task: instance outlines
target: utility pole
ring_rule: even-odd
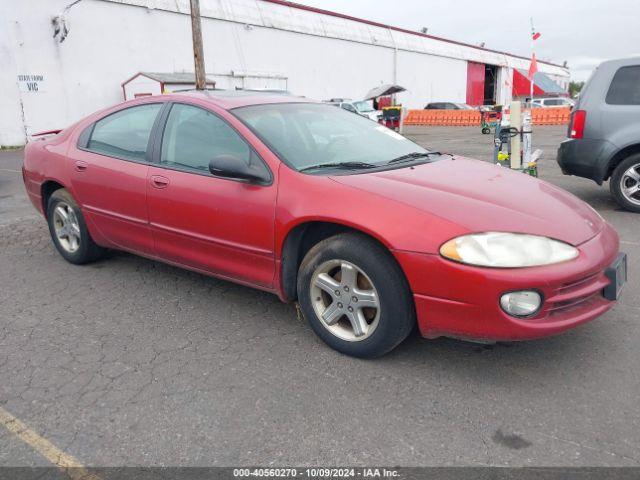
[[[206,86],[205,68],[203,46],[199,0],[190,0],[190,4],[193,46],[195,70],[195,85],[197,90],[205,90]]]

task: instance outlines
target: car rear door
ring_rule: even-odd
[[[163,104],[159,102],[139,105],[116,111],[96,121],[82,132],[75,148],[71,148],[68,155],[72,161],[73,167],[71,178],[72,189],[91,225],[98,230],[99,234],[118,248],[148,255],[153,253],[153,244],[148,222],[146,199],[147,173],[149,168],[151,133]]]
[[[215,177],[208,170],[209,161],[217,155],[232,155],[240,161],[259,162],[268,169],[247,141],[220,116],[199,106],[175,102],[162,116],[163,133],[154,147],[154,159],[156,163],[149,168],[147,183],[147,204],[156,255],[168,261],[260,286],[271,287],[275,270],[274,245],[274,217],[277,190],[275,185],[258,185],[232,179]]]

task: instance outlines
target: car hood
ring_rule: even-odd
[[[470,232],[501,231],[535,234],[557,239],[573,245],[578,245],[594,237],[604,227],[604,220],[590,206],[571,194],[548,183],[519,172],[478,160],[447,156],[436,162],[392,170],[352,175],[332,176],[333,181],[393,200],[455,223]]]

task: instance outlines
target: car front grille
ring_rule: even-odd
[[[552,296],[547,299],[547,312],[552,315],[566,312],[572,310],[583,308],[594,302],[600,302],[602,299],[602,290],[609,284],[609,280],[605,276],[604,272],[598,272],[573,282],[565,284],[557,288]]]

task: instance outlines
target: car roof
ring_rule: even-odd
[[[633,56],[635,57],[630,57],[618,59],[609,60],[602,63],[601,66],[608,66],[615,67],[640,65],[640,56]]]
[[[258,91],[228,90],[188,90],[190,91],[174,92],[170,94],[163,95],[163,98],[176,101],[196,98],[210,103],[227,110],[246,106],[255,105],[285,103],[320,103],[315,100],[283,93],[263,92]]]

